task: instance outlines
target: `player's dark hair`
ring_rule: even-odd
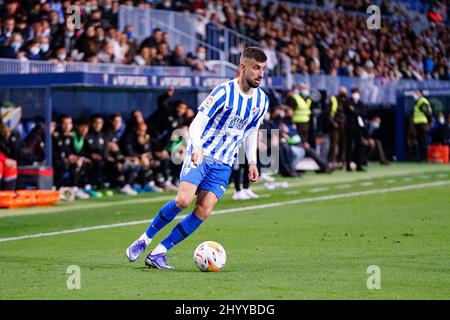
[[[245,48],[242,54],[242,58],[247,59],[253,59],[257,61],[258,62],[265,62],[267,61],[267,57],[262,48],[258,47],[248,47],[246,48]]]

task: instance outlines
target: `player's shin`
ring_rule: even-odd
[[[198,218],[192,211],[191,213],[187,216],[175,226],[171,233],[152,251],[152,254],[164,253],[169,250],[192,234],[202,223],[203,221]]]
[[[146,245],[148,245],[156,234],[164,227],[174,219],[182,210],[176,206],[176,202],[173,200],[168,201],[160,210],[149,226],[144,234],[143,233],[140,239],[146,240]]]

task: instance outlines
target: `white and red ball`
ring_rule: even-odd
[[[198,268],[202,271],[218,272],[218,271],[222,270],[226,262],[226,253],[223,247],[218,243],[214,241],[205,241],[196,248],[194,252],[194,261]]]

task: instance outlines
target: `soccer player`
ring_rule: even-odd
[[[263,50],[257,47],[247,47],[240,56],[239,77],[217,86],[201,105],[198,113],[189,128],[189,138],[187,151],[180,176],[180,186],[175,199],[170,201],[163,206],[144,233],[126,249],[126,255],[131,262],[136,261],[159,231],[176,217],[183,209],[187,208],[196,195],[195,209],[176,225],[168,236],[149,253],[145,261],[146,265],[160,269],[175,269],[167,264],[166,257],[166,252],[185,239],[199,227],[211,213],[215,205],[223,195],[226,189],[239,146],[244,143],[245,152],[249,163],[249,179],[254,182],[258,179],[259,175],[257,167],[257,137],[258,129],[268,109],[269,101],[267,96],[259,87],[264,75],[267,58]]]

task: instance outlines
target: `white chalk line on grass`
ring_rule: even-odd
[[[143,204],[167,201],[173,199],[174,195],[172,192],[172,194],[140,199],[127,199],[110,202],[90,203],[79,203],[78,201],[74,204],[69,204],[64,206],[48,207],[39,207],[7,210],[9,212],[0,212],[0,219],[8,217],[42,214],[50,214],[70,211],[79,210],[87,210],[105,208],[118,205],[135,204]],[[310,184],[303,181],[299,181],[290,183],[289,188],[302,187]],[[337,189],[344,189],[351,188],[354,184],[340,184],[333,186]],[[255,191],[267,191],[263,184],[259,184],[251,188]],[[386,181],[386,183],[391,184],[396,182],[395,180],[391,179]],[[227,189],[225,194],[230,194],[234,191]],[[447,178],[447,174],[441,174],[440,178]],[[361,179],[357,179],[353,182],[357,183]]]
[[[450,180],[440,181],[403,186],[380,189],[376,189],[339,194],[300,199],[256,205],[226,209],[214,211],[212,214],[217,215],[238,212],[242,212],[284,206],[295,204],[316,202],[321,201],[326,201],[345,198],[377,194],[410,190],[431,187],[450,185]],[[40,238],[60,235],[84,232],[89,231],[136,225],[141,224],[149,224],[153,219],[149,219],[147,220],[142,220],[103,225],[65,230],[45,233],[26,235],[7,238],[0,238],[0,243],[27,239]],[[186,215],[178,216],[174,219],[183,219]]]

